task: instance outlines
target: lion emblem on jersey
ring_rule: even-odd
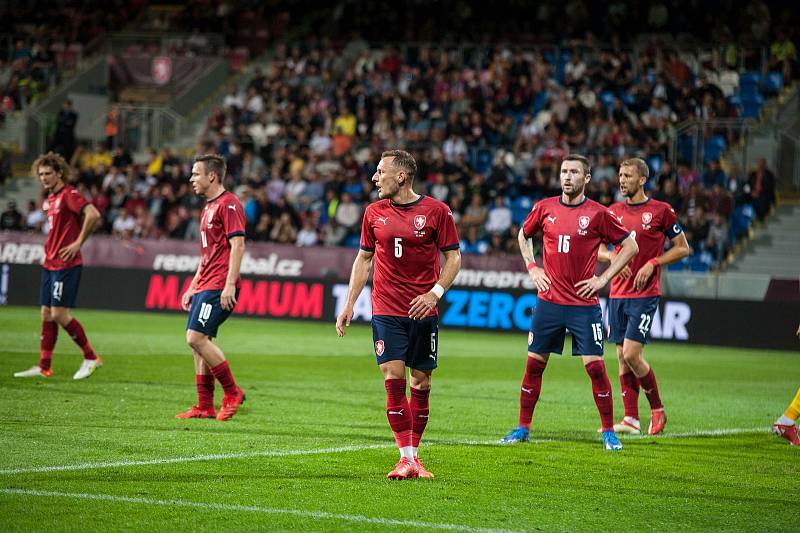
[[[414,218],[414,225],[417,230],[421,230],[425,227],[426,221],[426,215],[416,215]]]
[[[385,349],[384,341],[383,340],[379,340],[375,342],[375,352],[377,356],[381,356],[384,353]]]
[[[590,221],[590,217],[585,215],[579,217],[578,222],[580,229],[581,229],[585,230],[589,225]]]
[[[650,212],[644,212],[642,215],[642,225],[643,229],[650,229],[650,223],[652,222],[653,218],[653,214]]]

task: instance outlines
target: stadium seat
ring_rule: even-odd
[[[540,90],[534,98],[533,105],[532,114],[535,115],[539,113],[545,106],[547,102],[548,96],[548,92],[545,90]]]
[[[481,174],[486,174],[491,168],[493,161],[494,157],[493,150],[486,148],[479,148],[476,152],[474,165],[477,172]]]
[[[761,108],[764,102],[764,97],[758,94],[750,98],[742,98],[742,118],[759,118]]]
[[[673,263],[667,266],[667,271],[683,271],[687,269],[690,263],[689,259],[690,258],[686,257],[681,260],[675,263]]]
[[[532,208],[534,203],[530,197],[526,196],[520,196],[513,200],[511,204],[512,220],[515,224],[522,224]]]
[[[343,244],[345,247],[352,248],[358,248],[360,244],[360,234],[355,234],[348,236],[345,240]]]
[[[616,99],[616,97],[612,91],[604,91],[600,93],[599,98],[602,103],[606,108],[609,112],[614,106]]]
[[[772,95],[780,93],[783,88],[783,78],[781,72],[771,71],[764,74],[761,83],[761,88],[765,94]]]
[[[744,98],[753,96],[759,93],[759,86],[761,82],[759,73],[755,72],[745,72],[740,75],[739,86],[739,94]]]
[[[722,135],[713,135],[706,140],[704,146],[704,161],[707,162],[711,160],[719,160],[727,147],[727,143],[725,139]]]
[[[655,154],[647,157],[646,162],[651,172],[651,176],[660,172],[663,164],[663,156],[659,154]]]

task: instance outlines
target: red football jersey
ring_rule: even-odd
[[[70,185],[65,185],[61,190],[54,194],[49,194],[45,208],[47,215],[50,229],[45,244],[45,260],[43,264],[44,268],[50,270],[60,270],[82,265],[82,256],[80,251],[68,262],[61,259],[58,254],[61,249],[75,241],[79,237],[82,226],[82,212],[89,202],[81,195],[79,191]]]
[[[397,316],[407,317],[412,299],[430,290],[440,278],[440,252],[459,249],[459,239],[454,219],[450,210],[444,203],[427,196],[421,196],[418,200],[408,204],[397,204],[388,199],[380,200],[367,206],[362,222],[361,249],[375,252],[372,298],[374,315]],[[435,316],[438,312],[435,307],[427,316]]]
[[[648,199],[640,204],[632,204],[625,202],[616,203],[610,207],[611,211],[623,225],[634,235],[639,247],[639,252],[631,261],[629,265],[633,275],[626,280],[617,275],[612,281],[611,290],[611,298],[636,298],[660,296],[660,266],[656,267],[646,287],[639,291],[635,290],[633,283],[637,272],[643,265],[653,258],[663,254],[666,237],[672,239],[683,231],[671,206],[667,203],[652,199]]]
[[[578,205],[566,205],[562,203],[561,196],[544,199],[536,203],[523,224],[524,235],[529,239],[542,230],[544,239],[543,256],[544,270],[551,283],[549,290],[538,293],[540,299],[553,303],[563,305],[595,305],[599,303],[598,297],[584,298],[577,295],[576,283],[594,276],[597,260],[597,251],[601,242],[619,244],[630,234],[612,213],[602,205],[587,198]]]
[[[195,291],[214,290],[220,290],[224,289],[228,271],[231,247],[229,241],[233,236],[245,236],[245,216],[241,205],[236,196],[229,191],[225,191],[214,199],[207,202],[200,215],[201,273]],[[236,283],[237,289],[240,284],[240,277]]]

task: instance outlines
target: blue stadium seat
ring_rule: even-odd
[[[700,253],[694,254],[692,258],[691,271],[696,272],[707,272],[710,270],[713,263],[713,258],[709,251],[704,250]]]
[[[742,111],[741,116],[744,118],[758,118],[765,99],[759,94],[749,98],[742,97]]]
[[[629,106],[635,103],[635,101],[634,97],[627,92],[623,90],[619,91],[619,97],[626,106]]]
[[[668,265],[667,268],[668,271],[682,271],[687,269],[690,263],[689,259],[690,258],[686,257],[681,260],[675,263]]]
[[[486,174],[491,168],[493,162],[494,156],[493,151],[487,148],[479,148],[476,153],[475,158],[474,166],[476,171],[481,174]]]
[[[532,112],[534,115],[540,112],[545,106],[547,102],[548,97],[548,93],[545,89],[537,93],[534,99],[533,104]]]
[[[725,139],[722,135],[713,135],[707,139],[704,145],[704,161],[707,162],[710,160],[719,160],[727,147],[727,143]]]
[[[608,110],[612,109],[616,101],[616,97],[612,91],[604,91],[600,93],[599,98],[602,103]]]
[[[512,213],[512,221],[516,224],[522,224],[532,208],[534,203],[530,197],[526,196],[519,196],[513,200],[510,206]]]
[[[739,92],[743,95],[748,95],[757,93],[761,81],[759,73],[751,71],[740,74],[739,85]]]
[[[773,71],[765,73],[761,83],[761,87],[764,93],[771,95],[777,94],[781,92],[783,88],[783,78],[781,72]]]
[[[689,135],[684,134],[679,136],[677,143],[677,147],[679,155],[679,159],[686,161],[693,161],[695,148],[694,147],[694,138]]]
[[[354,234],[347,237],[342,245],[349,248],[358,248],[360,245],[360,234]]]
[[[660,172],[663,164],[663,157],[659,154],[655,154],[647,157],[646,162],[650,170],[651,176]]]

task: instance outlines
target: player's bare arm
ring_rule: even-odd
[[[347,299],[344,308],[338,316],[336,322],[336,330],[339,337],[345,336],[345,327],[349,327],[353,314],[353,307],[367,282],[374,258],[374,252],[362,250],[359,250],[352,268],[348,288]]]
[[[599,276],[595,275],[590,278],[580,281],[575,284],[579,296],[586,298],[592,297],[608,283],[610,279],[619,273],[631,260],[638,252],[638,246],[633,236],[629,235],[622,243],[621,248],[612,260],[608,269]]]
[[[601,263],[611,263],[616,255],[616,252],[612,251],[608,249],[607,245],[601,244],[598,250],[597,261]],[[625,265],[625,267],[619,272],[618,276],[623,279],[631,278],[632,272],[629,265]]]
[[[451,286],[460,269],[461,263],[461,255],[460,250],[449,250],[444,252],[444,261],[439,278],[435,286],[429,291],[423,294],[416,296],[410,303],[409,318],[416,320],[424,318],[438,303],[443,293]],[[437,284],[442,289],[436,289]],[[440,290],[442,294],[437,294]]]
[[[196,287],[199,279],[200,279],[202,270],[202,261],[200,261],[197,268],[196,272],[186,292],[182,295],[181,302],[182,309],[185,311],[189,310],[191,304],[192,298],[196,291]]]
[[[225,285],[220,297],[220,304],[224,310],[232,310],[236,303],[236,283],[239,277],[241,264],[245,248],[244,236],[239,235],[233,237],[229,240],[231,247],[228,270]]]
[[[64,247],[59,252],[59,256],[65,261],[69,262],[78,254],[83,244],[88,238],[101,216],[95,206],[91,204],[87,204],[83,210],[83,220],[80,234],[76,240]]]
[[[549,289],[551,282],[545,273],[544,269],[536,265],[533,252],[533,240],[526,237],[522,228],[518,235],[518,241],[521,254],[529,274],[539,292],[543,292]]]
[[[661,266],[668,265],[679,261],[690,254],[690,248],[688,242],[684,233],[682,232],[671,239],[671,247],[663,254],[650,260],[639,269],[634,280],[634,289],[640,290],[646,287],[649,280],[655,270],[655,263]]]

